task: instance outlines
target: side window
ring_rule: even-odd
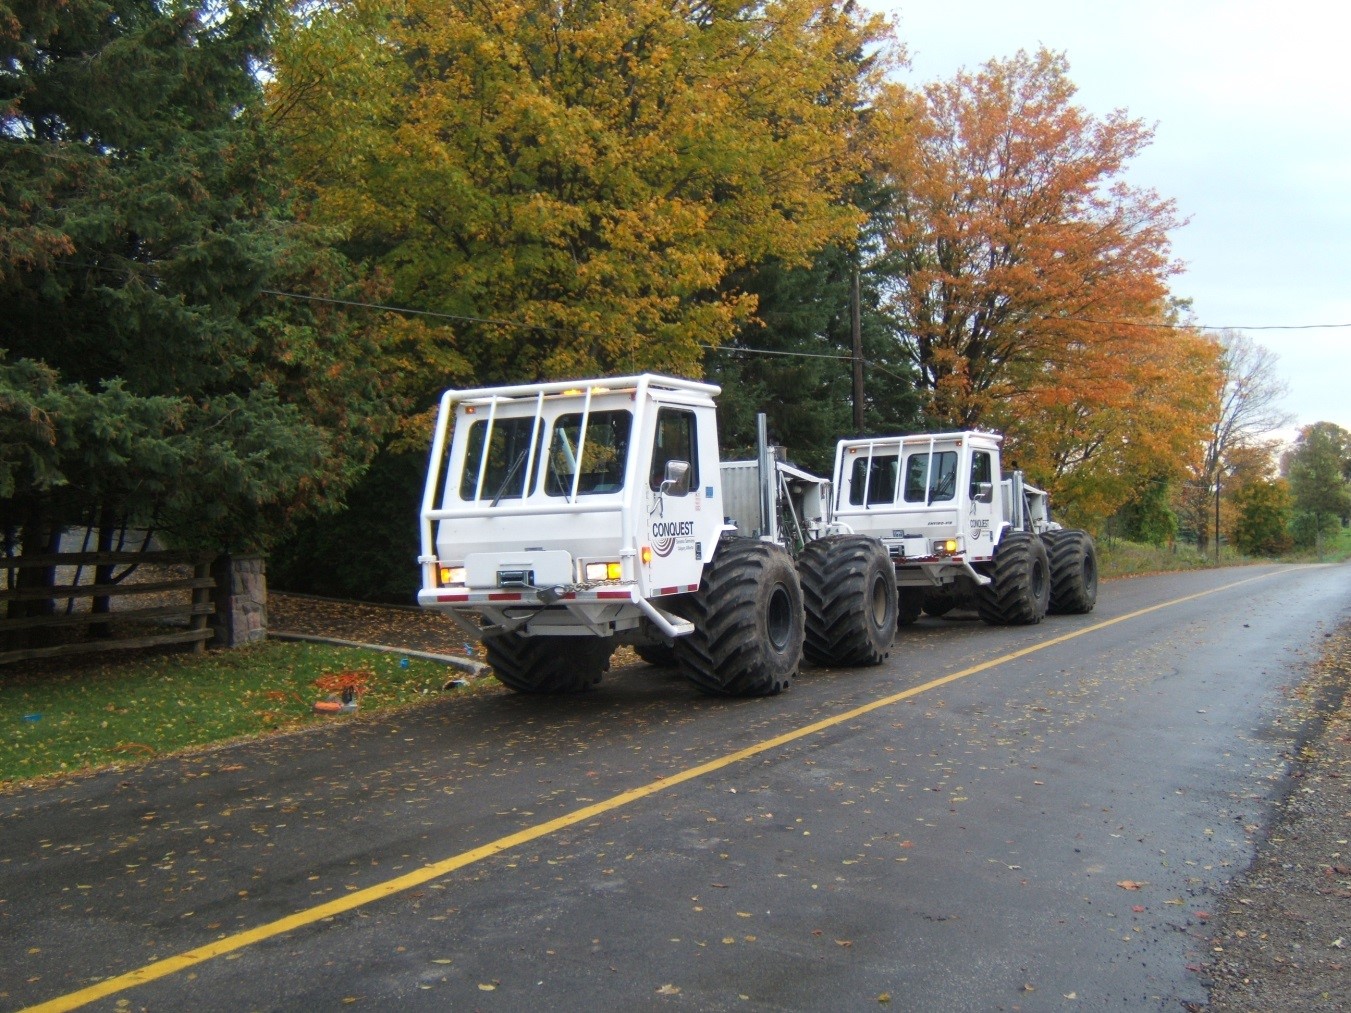
[[[549,445],[545,490],[551,496],[570,496],[575,478],[579,495],[615,493],[622,489],[627,461],[632,415],[626,411],[593,411],[588,415],[584,440],[581,429],[583,416],[580,412],[560,415],[554,424]]]
[[[658,412],[655,437],[649,472],[649,486],[654,491],[659,490],[664,479],[667,462],[675,460],[688,462],[690,466],[687,488],[694,489],[699,487],[696,417],[693,412],[673,408],[663,407]]]
[[[890,504],[894,502],[894,498],[898,465],[898,457],[894,455],[874,455],[870,458],[861,456],[854,460],[850,478],[849,501],[852,506],[864,505],[865,489],[867,505]]]
[[[982,483],[992,483],[992,456],[989,452],[981,451],[974,451],[972,457],[969,496],[974,497],[977,493],[977,486]]]

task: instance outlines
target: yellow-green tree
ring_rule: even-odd
[[[726,286],[732,272],[770,257],[789,265],[807,263],[817,250],[852,237],[861,217],[840,195],[860,174],[862,157],[850,134],[882,71],[866,54],[885,40],[886,23],[848,4],[821,0],[633,0],[623,3],[594,0],[347,0],[313,9],[280,40],[271,97],[273,116],[289,138],[293,176],[309,215],[345,231],[346,249],[381,267],[399,304],[461,319],[415,332],[401,367],[419,376],[424,394],[454,380],[498,381],[653,368],[698,375],[703,344],[724,341],[754,313],[754,298]]]

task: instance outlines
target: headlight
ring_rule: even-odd
[[[465,583],[465,568],[462,566],[443,566],[440,567],[440,582],[442,586],[457,585],[461,585]]]
[[[956,538],[938,540],[933,543],[933,551],[935,555],[944,556],[950,556],[955,554],[960,551],[960,543]]]

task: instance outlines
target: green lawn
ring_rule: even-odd
[[[314,714],[313,705],[351,683],[360,689],[357,714],[386,710],[439,695],[448,681],[464,675],[459,669],[400,655],[315,644],[270,641],[250,648],[203,653],[107,655],[74,663],[0,667],[0,789],[34,777],[143,761],[181,750],[284,729],[351,719],[351,714]]]
[[[1101,572],[1104,577],[1214,567],[1216,563],[1213,549],[1203,554],[1190,545],[1158,546],[1131,542],[1115,538],[1102,538],[1097,541]],[[1225,566],[1269,562],[1302,563],[1319,562],[1318,556],[1313,549],[1292,552],[1279,558],[1247,557],[1226,544],[1221,546],[1220,565]],[[1322,562],[1341,562],[1351,558],[1351,528],[1340,528],[1326,534],[1322,554]]]

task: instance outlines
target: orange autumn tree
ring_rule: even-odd
[[[538,0],[337,0],[308,7],[281,37],[270,98],[274,120],[289,140],[290,163],[306,214],[343,231],[347,247],[386,273],[398,304],[460,318],[425,339],[453,346],[480,383],[652,368],[698,376],[705,346],[728,340],[754,315],[755,299],[727,283],[734,273],[767,260],[799,267],[829,244],[852,241],[863,217],[843,196],[861,174],[864,155],[849,140],[884,68],[871,54],[886,42],[887,24],[849,1],[762,0],[758,2]],[[437,373],[425,386],[437,390],[445,378]]]
[[[1162,319],[1154,325],[1122,324],[1109,339],[1072,348],[1062,363],[1031,379],[1017,409],[1006,414],[999,426],[1007,435],[1008,457],[1048,486],[1058,503],[1061,520],[1092,528],[1155,482],[1173,489],[1186,480],[1203,455],[1203,441],[1218,410],[1215,388],[1218,371],[1215,343],[1193,330],[1164,323]]]
[[[1077,498],[1082,520],[1107,514],[1128,495],[1133,474],[1173,464],[1204,432],[1208,407],[1193,396],[1198,371],[1207,372],[1211,358],[1192,333],[1164,327],[1168,278],[1179,268],[1170,258],[1168,232],[1179,224],[1172,201],[1124,182],[1123,171],[1151,140],[1152,130],[1119,110],[1099,119],[1074,104],[1066,57],[1043,49],[1031,55],[1024,52],[915,92],[895,91],[886,109],[894,139],[883,155],[887,171],[900,196],[889,240],[898,265],[892,307],[902,322],[933,425],[997,429],[1010,434],[1009,455],[1057,493]]]

